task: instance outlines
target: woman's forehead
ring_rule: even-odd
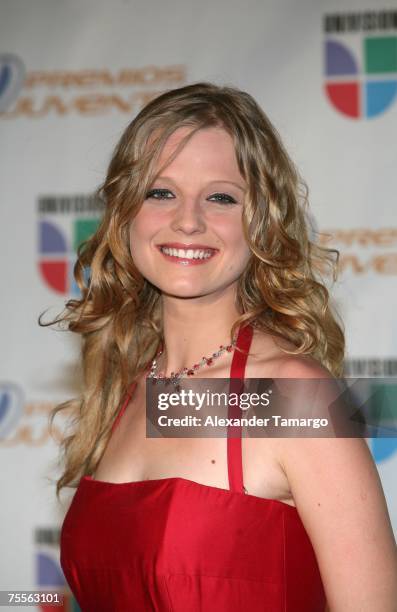
[[[233,140],[226,130],[219,128],[203,128],[193,133],[191,128],[183,127],[176,130],[166,141],[160,153],[158,161],[158,167],[167,167],[178,168],[187,164],[199,170],[202,168],[213,168],[215,173],[222,170],[231,173],[235,176],[239,176],[242,181],[244,180],[240,173],[234,146]]]

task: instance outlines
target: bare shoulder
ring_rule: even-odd
[[[397,556],[394,538],[386,501],[377,470],[366,442],[360,438],[302,438],[286,440],[283,446],[282,463],[297,510],[315,551],[331,610],[394,610],[393,606],[397,596],[397,585],[395,579],[397,571]],[[352,565],[355,569],[353,578],[351,571]]]
[[[250,372],[247,377],[256,378],[327,378],[332,376],[328,369],[315,359],[309,355],[295,354],[296,347],[293,343],[286,339],[255,329],[250,351],[250,356],[249,360]]]
[[[262,439],[260,448],[271,447],[273,454],[286,478],[291,496],[316,554],[330,609],[343,612],[382,610],[394,612],[397,598],[397,552],[386,501],[379,475],[366,441],[361,438],[301,437],[280,439],[271,437]],[[251,373],[246,376],[261,378],[334,379],[329,370],[308,355],[292,355],[295,347],[285,339],[255,332],[250,353]],[[356,569],[352,575],[351,566]]]

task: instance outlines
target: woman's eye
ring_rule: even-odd
[[[166,189],[157,188],[149,191],[146,195],[146,199],[152,198],[156,200],[161,200],[172,199],[175,197],[170,190]],[[235,199],[231,196],[225,193],[216,193],[211,196],[207,199],[213,199],[217,202],[224,205],[233,204],[237,203]]]
[[[216,201],[225,204],[235,204],[237,203],[235,199],[231,196],[225,193],[217,193],[209,197],[212,198],[216,198]]]
[[[172,199],[168,197],[165,196],[170,193],[172,198],[173,197],[171,192],[167,189],[151,189],[146,195],[146,199],[150,198],[159,199]]]

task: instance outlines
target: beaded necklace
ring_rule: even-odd
[[[153,360],[150,367],[150,371],[146,378],[152,379],[152,383],[162,382],[166,384],[173,383],[176,387],[178,384],[180,379],[189,376],[193,376],[197,370],[204,366],[211,366],[215,359],[219,358],[224,352],[232,352],[236,344],[236,339],[231,344],[224,346],[225,345],[220,345],[218,350],[212,353],[211,357],[207,357],[203,356],[201,360],[190,368],[186,367],[182,368],[178,373],[171,372],[170,377],[166,377],[163,372],[157,373],[158,363],[157,365],[157,360],[163,352],[163,348],[162,345],[156,356]]]

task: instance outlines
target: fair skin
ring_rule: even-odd
[[[245,182],[240,175],[234,153],[230,146],[230,137],[224,131],[210,130],[196,133],[176,158],[150,188],[163,190],[147,198],[131,227],[131,252],[134,262],[144,277],[161,289],[163,296],[163,318],[165,345],[167,349],[165,368],[168,372],[177,371],[226,341],[231,325],[239,317],[235,305],[236,282],[246,266],[250,253],[243,237],[241,219]],[[200,244],[217,249],[217,253],[202,265],[187,265],[169,262],[159,250],[157,246],[171,243]],[[160,166],[188,130],[182,129],[172,135],[166,145],[160,160]],[[206,335],[198,324],[198,320],[206,321]],[[222,193],[228,194],[228,198],[219,198]]]
[[[239,171],[231,137],[219,127],[198,131],[150,187],[162,190],[148,196],[131,224],[131,254],[141,274],[162,291],[165,351],[158,364],[167,375],[195,362],[228,341],[230,328],[238,316],[235,304],[236,284],[251,255],[244,239],[241,220],[245,182]],[[296,507],[315,550],[330,610],[334,612],[392,612],[397,610],[396,549],[384,496],[377,472],[365,441],[352,438],[244,438],[243,443],[244,483],[249,494],[268,499],[276,499]],[[125,482],[178,476],[210,486],[228,489],[225,439],[145,438],[145,381],[143,377],[138,383],[132,400],[110,440],[94,478],[99,480]],[[289,343],[255,330],[246,368],[246,378],[328,378],[329,372],[309,357],[287,356],[279,347],[292,348]],[[159,251],[159,246],[170,243],[202,245],[216,250],[214,255],[198,266],[174,261]],[[229,376],[232,354],[226,353],[210,367],[199,371],[195,376],[225,378]],[[159,162],[160,166],[187,131],[182,127],[168,140]]]

